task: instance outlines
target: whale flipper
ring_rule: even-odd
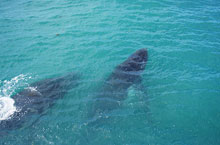
[[[134,53],[126,60],[124,62],[117,66],[113,72],[105,82],[98,95],[95,99],[95,100],[90,113],[89,112],[89,117],[92,121],[90,122],[95,122],[97,120],[101,120],[98,118],[107,118],[108,116],[107,114],[112,110],[116,109],[120,106],[122,101],[127,97],[127,91],[130,86],[136,83],[140,83],[141,81],[141,74],[144,70],[147,62],[148,56],[147,50],[145,49],[141,49],[139,50],[138,50]]]

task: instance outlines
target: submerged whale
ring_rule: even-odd
[[[33,115],[40,114],[44,113],[44,111],[53,105],[57,99],[62,98],[68,91],[69,90],[77,86],[78,82],[78,77],[75,73],[71,73],[61,77],[52,78],[39,81],[32,84],[27,88],[15,95],[11,97],[14,101],[14,107],[15,105],[17,111],[15,111],[13,115],[11,115],[9,119],[1,120],[0,121],[0,135],[2,131],[6,131],[6,132],[12,129],[20,128],[24,122],[30,120]]]
[[[113,72],[105,82],[98,95],[94,100],[94,102],[90,110],[91,110],[88,116],[90,121],[89,123],[92,124],[101,118],[107,118],[112,110],[117,109],[125,98],[126,98],[128,89],[130,86],[136,83],[140,83],[141,79],[141,74],[144,70],[147,62],[148,56],[147,49],[140,49],[135,52],[129,57],[124,62],[117,66]]]

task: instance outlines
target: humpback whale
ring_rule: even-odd
[[[11,115],[9,119],[4,120],[0,120],[0,135],[2,131],[6,132],[13,129],[20,128],[26,121],[30,120],[33,115],[39,114],[43,114],[45,110],[52,106],[55,102],[55,100],[56,100],[63,97],[67,92],[78,84],[77,81],[78,76],[74,73],[70,73],[66,75],[61,77],[59,77],[51,78],[39,81],[32,84],[27,88],[13,96],[11,97],[14,101],[14,107],[15,105],[17,111],[12,115]]]
[[[91,124],[95,123],[98,120],[108,117],[108,113],[115,109],[119,108],[120,105],[125,98],[126,100],[127,92],[128,88],[132,85],[141,81],[141,74],[144,70],[147,62],[148,56],[147,49],[143,48],[144,49],[140,49],[135,52],[129,57],[125,61],[118,65],[109,77],[104,83],[103,87],[101,89],[99,94],[95,97],[94,102],[89,112],[88,116]]]

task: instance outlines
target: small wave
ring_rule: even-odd
[[[8,80],[0,81],[1,86],[0,87],[0,97],[11,97],[14,93],[14,92],[20,88],[25,86],[28,85],[27,82],[28,79],[32,79],[30,78],[32,77],[27,75],[21,74],[15,77],[10,80]]]

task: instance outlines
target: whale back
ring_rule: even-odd
[[[57,99],[61,98],[71,89],[77,86],[78,82],[78,77],[75,73],[70,73],[70,74],[60,77],[52,78],[39,81],[32,84],[27,88],[13,96],[11,97],[13,98],[15,102],[14,104],[16,108],[17,112],[14,113],[9,119],[0,121],[0,129],[3,130],[9,130],[19,128],[23,125],[23,123],[31,119],[31,116],[38,114],[43,114],[43,112],[54,104]]]

